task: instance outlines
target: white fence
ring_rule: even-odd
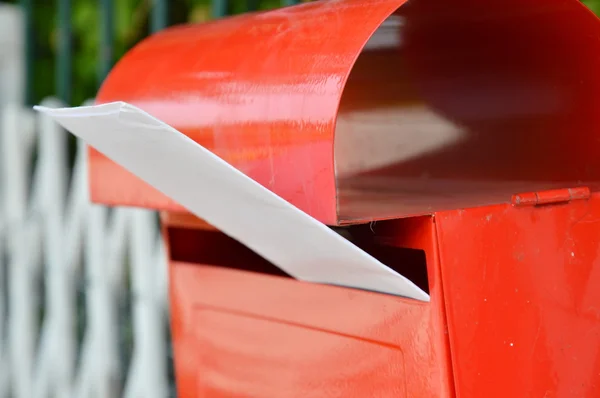
[[[68,135],[50,120],[18,105],[4,105],[0,111],[0,397],[29,398],[55,397],[94,398],[132,397],[136,398],[169,397],[167,332],[166,265],[155,214],[146,210],[120,208],[112,210],[89,203],[87,193],[86,151],[81,142],[77,144],[74,166],[69,164]],[[60,106],[59,101],[48,99],[43,105]],[[131,306],[123,311],[123,302]]]

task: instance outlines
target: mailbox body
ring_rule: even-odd
[[[530,396],[565,397],[597,397],[600,393],[600,319],[597,312],[600,305],[600,256],[600,194],[569,201],[567,189],[551,203],[537,206],[530,202],[522,205],[508,204],[440,212],[427,216],[388,221],[356,228],[366,247],[404,248],[424,250],[431,302],[425,303],[381,294],[296,281],[271,272],[259,259],[205,224],[181,214],[163,213],[163,223],[170,248],[170,293],[179,397],[424,397],[496,398]],[[398,251],[399,265],[422,266]]]
[[[365,250],[386,258],[386,263],[429,289],[431,301],[426,303],[370,292],[294,281],[234,241],[186,213],[184,209],[92,149],[90,153],[91,197],[98,203],[146,207],[161,211],[165,239],[169,249],[171,310],[177,384],[179,397],[473,397],[600,397],[600,290],[595,288],[600,282],[600,197],[597,192],[600,170],[595,164],[600,122],[594,105],[600,85],[599,21],[577,1],[492,0],[488,2],[420,0],[403,5],[403,0],[342,0],[317,2],[265,13],[250,14],[199,26],[173,28],[152,37],[129,52],[111,73],[98,95],[98,102],[126,100],[167,122],[310,215],[329,225],[348,224]],[[370,164],[384,146],[369,146],[379,131],[387,131],[384,140],[413,132],[405,146],[422,143],[424,150],[388,164]],[[384,40],[365,48],[385,19],[400,17],[391,45]],[[433,130],[450,139],[458,128],[457,140],[431,144],[419,138]],[[339,149],[333,144],[364,130],[373,133]],[[398,63],[397,42],[405,40],[402,56],[408,63]],[[347,176],[340,171],[346,163],[359,168]],[[426,121],[419,129],[410,130],[408,121]],[[511,200],[513,193],[533,192]]]
[[[450,360],[443,306],[364,291],[302,282],[285,277],[238,243],[198,221],[183,220],[180,215],[162,214],[170,255],[170,294],[178,392],[180,397],[391,397],[452,397],[452,382],[449,370]],[[432,260],[428,267],[433,284],[432,297],[434,303],[442,303],[439,269],[435,262],[433,222],[430,216],[389,225],[393,229],[408,227],[414,232],[403,237],[388,231],[393,246],[422,250]]]

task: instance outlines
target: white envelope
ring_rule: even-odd
[[[37,106],[35,109],[50,116],[66,129],[183,206],[192,213],[248,247],[293,277],[304,281],[338,285],[381,292],[426,301],[430,297],[411,281],[386,266],[327,227],[259,184],[177,130],[130,104],[121,101],[93,106],[56,109]]]

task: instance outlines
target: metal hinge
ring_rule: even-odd
[[[572,188],[549,190],[517,194],[512,197],[512,204],[516,206],[535,206],[570,202],[574,200],[589,199],[591,195],[591,190],[587,187],[575,187],[577,188]]]

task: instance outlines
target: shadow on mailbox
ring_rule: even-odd
[[[360,55],[351,73],[341,100],[336,133],[336,158],[338,175],[339,215],[341,221],[419,214],[432,211],[508,202],[513,193],[585,184],[597,187],[600,171],[595,162],[600,143],[597,139],[599,117],[593,106],[597,100],[600,78],[597,70],[598,20],[576,2],[490,1],[482,3],[463,1],[446,2],[421,0],[404,5],[391,17],[394,40],[377,42],[377,31]]]

